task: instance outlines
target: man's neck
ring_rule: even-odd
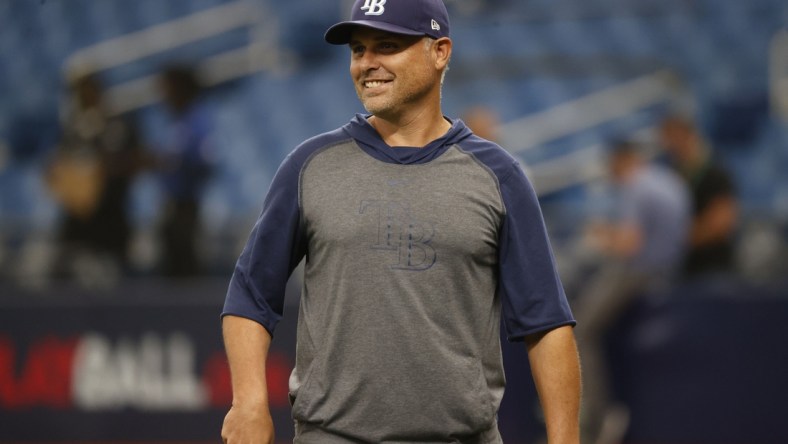
[[[381,116],[373,116],[369,118],[369,122],[376,130],[388,145],[394,147],[423,147],[446,134],[451,127],[451,123],[444,118],[440,110],[430,111],[426,109],[422,112],[396,118],[388,118]]]

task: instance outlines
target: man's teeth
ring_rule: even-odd
[[[371,88],[377,87],[383,84],[385,82],[381,81],[368,81],[364,83],[366,87]]]

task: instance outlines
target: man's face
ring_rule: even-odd
[[[635,160],[632,155],[622,154],[612,155],[610,162],[610,170],[613,181],[620,184],[626,183],[631,172],[634,168]]]
[[[440,72],[436,68],[431,55],[431,45],[426,45],[424,37],[395,34],[358,26],[353,32],[350,43],[351,55],[350,72],[358,96],[367,111],[374,115],[385,118],[395,118],[405,111],[425,103],[431,93],[437,92],[439,98],[440,80]]]
[[[660,136],[663,147],[670,156],[680,162],[689,156],[693,150],[693,146],[695,142],[693,133],[688,129],[679,123],[669,121],[664,123],[660,129]]]

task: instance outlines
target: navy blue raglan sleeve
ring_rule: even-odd
[[[233,315],[248,318],[259,322],[271,335],[282,316],[286,284],[290,275],[305,254],[306,245],[304,233],[300,221],[300,211],[298,199],[299,168],[291,155],[284,161],[275,175],[264,202],[263,209],[237,262],[228,289],[222,315]]]
[[[506,212],[505,218],[501,226],[499,252],[499,276],[498,291],[501,298],[505,326],[509,341],[520,341],[527,335],[575,323],[560,280],[536,193],[519,165],[514,163],[508,175],[501,179],[500,186]]]

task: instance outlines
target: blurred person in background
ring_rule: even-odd
[[[498,132],[500,124],[498,114],[492,109],[482,105],[468,108],[462,115],[462,119],[472,132],[478,136],[490,141],[498,142]]]
[[[58,231],[59,252],[55,265],[55,274],[59,276],[74,277],[87,285],[119,277],[128,264],[128,253],[131,230],[127,208],[130,185],[142,167],[143,152],[137,130],[128,119],[110,115],[104,102],[104,87],[96,75],[80,75],[69,84],[71,101],[64,117],[62,136],[46,173],[48,186],[63,208]]]
[[[160,235],[162,250],[162,272],[169,277],[186,277],[198,275],[201,271],[198,255],[197,240],[199,232],[200,206],[203,192],[208,183],[215,165],[215,156],[212,138],[213,121],[210,109],[201,99],[202,87],[195,71],[188,66],[172,66],[163,70],[160,76],[160,87],[170,118],[166,143],[156,164],[162,177],[165,200]]]
[[[359,114],[341,128],[309,139],[295,149],[280,166],[266,197],[263,210],[236,265],[223,309],[223,332],[232,377],[233,403],[221,431],[225,444],[274,443],[265,374],[266,358],[273,332],[282,315],[285,284],[296,265],[306,257],[298,323],[296,363],[289,382],[296,443],[395,442],[461,442],[483,444],[501,444],[496,416],[505,387],[500,339],[500,320],[503,315],[510,340],[524,342],[544,413],[549,442],[577,444],[580,382],[578,359],[572,328],[574,321],[560,281],[535,192],[517,162],[499,146],[472,133],[461,120],[445,118],[441,110],[441,84],[452,53],[448,15],[442,0],[357,1],[352,6],[351,20],[331,26],[324,37],[331,44],[348,45],[351,77],[358,96],[369,114]]]
[[[708,274],[727,274],[735,271],[735,250],[734,239],[739,213],[738,202],[732,177],[713,157],[711,148],[693,123],[681,117],[670,116],[661,123],[660,134],[662,144],[672,163],[691,189],[693,215],[688,242],[689,246],[684,262],[683,269],[687,278]]]
[[[496,110],[485,105],[476,105],[465,110],[462,115],[461,119],[475,135],[496,143],[500,143],[499,138],[501,124],[499,115]],[[521,163],[521,167],[527,177],[532,177],[531,171],[526,163]]]
[[[664,287],[672,281],[683,256],[685,242],[690,216],[688,191],[682,180],[668,168],[649,163],[642,153],[641,147],[631,142],[620,142],[613,147],[609,159],[610,176],[615,186],[614,213],[610,221],[590,224],[585,241],[602,257],[598,270],[587,283],[575,306],[578,342],[583,369],[584,397],[582,412],[583,443],[612,444],[620,442],[628,427],[628,410],[613,399],[605,349],[606,335],[639,295]]]

